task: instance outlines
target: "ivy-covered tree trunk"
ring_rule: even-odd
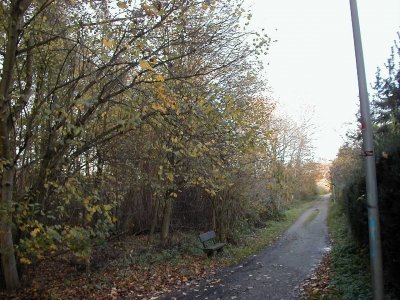
[[[2,75],[0,83],[0,181],[0,248],[2,269],[7,289],[12,290],[20,287],[20,283],[17,268],[12,233],[12,200],[14,181],[14,173],[15,169],[12,157],[10,136],[11,134],[12,126],[9,121],[13,119],[9,108],[10,98],[10,89],[12,84],[18,39],[18,33],[22,17],[32,1],[26,0],[18,0],[10,2],[9,7],[6,50],[4,57]]]

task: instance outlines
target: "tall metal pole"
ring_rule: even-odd
[[[370,251],[370,257],[372,269],[374,300],[383,300],[384,296],[383,287],[382,262],[380,228],[378,202],[376,174],[374,150],[372,129],[366,79],[359,22],[357,4],[356,0],[350,0],[352,22],[354,43],[357,68],[359,91],[361,119],[361,124],[363,140],[363,148],[365,159],[366,183],[368,210],[369,239]]]

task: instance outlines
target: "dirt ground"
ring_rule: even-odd
[[[214,276],[202,282],[170,294],[164,299],[250,299],[254,300],[261,299],[295,299],[299,297],[301,284],[304,282],[321,260],[323,255],[329,250],[328,232],[326,222],[328,206],[330,195],[324,195],[310,208],[303,213],[300,217],[286,232],[279,240],[261,252],[249,258],[240,264],[223,270]]]

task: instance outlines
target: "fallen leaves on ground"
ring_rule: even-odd
[[[310,277],[305,280],[302,285],[300,298],[303,300],[326,299],[332,291],[329,284],[330,282],[331,269],[330,268],[330,257],[328,252],[322,259],[319,265],[315,269]]]
[[[142,251],[141,246],[146,245],[144,236],[130,238],[133,240],[115,243],[105,249],[103,253],[97,253],[103,261],[101,267],[90,272],[78,271],[74,267],[67,263],[65,259],[59,258],[41,264],[34,270],[30,270],[26,273],[30,283],[24,289],[17,293],[0,292],[0,299],[94,299],[98,300],[109,299],[115,300],[120,299],[158,299],[163,295],[172,291],[195,283],[213,273],[224,264],[221,260],[209,260],[205,255],[189,256],[181,256],[177,261],[149,264],[125,263],[123,258],[127,255],[127,250],[131,251],[135,245],[138,249],[133,250]]]

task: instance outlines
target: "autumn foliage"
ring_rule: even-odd
[[[311,143],[306,123],[297,123],[278,116],[275,111],[275,104],[265,93],[266,82],[258,75],[262,67],[258,57],[267,53],[271,42],[268,36],[248,30],[245,23],[251,16],[238,1],[206,1],[198,0],[176,1],[56,1],[15,0],[0,2],[0,62],[2,74],[0,88],[0,176],[1,182],[0,229],[2,272],[7,288],[14,289],[20,286],[19,278],[25,266],[35,267],[50,257],[66,254],[87,267],[93,264],[93,248],[120,234],[160,234],[160,243],[167,247],[171,230],[205,230],[214,228],[223,240],[232,240],[243,224],[261,225],[265,219],[275,216],[293,201],[314,191],[314,180],[317,175],[316,167],[312,162]]]

